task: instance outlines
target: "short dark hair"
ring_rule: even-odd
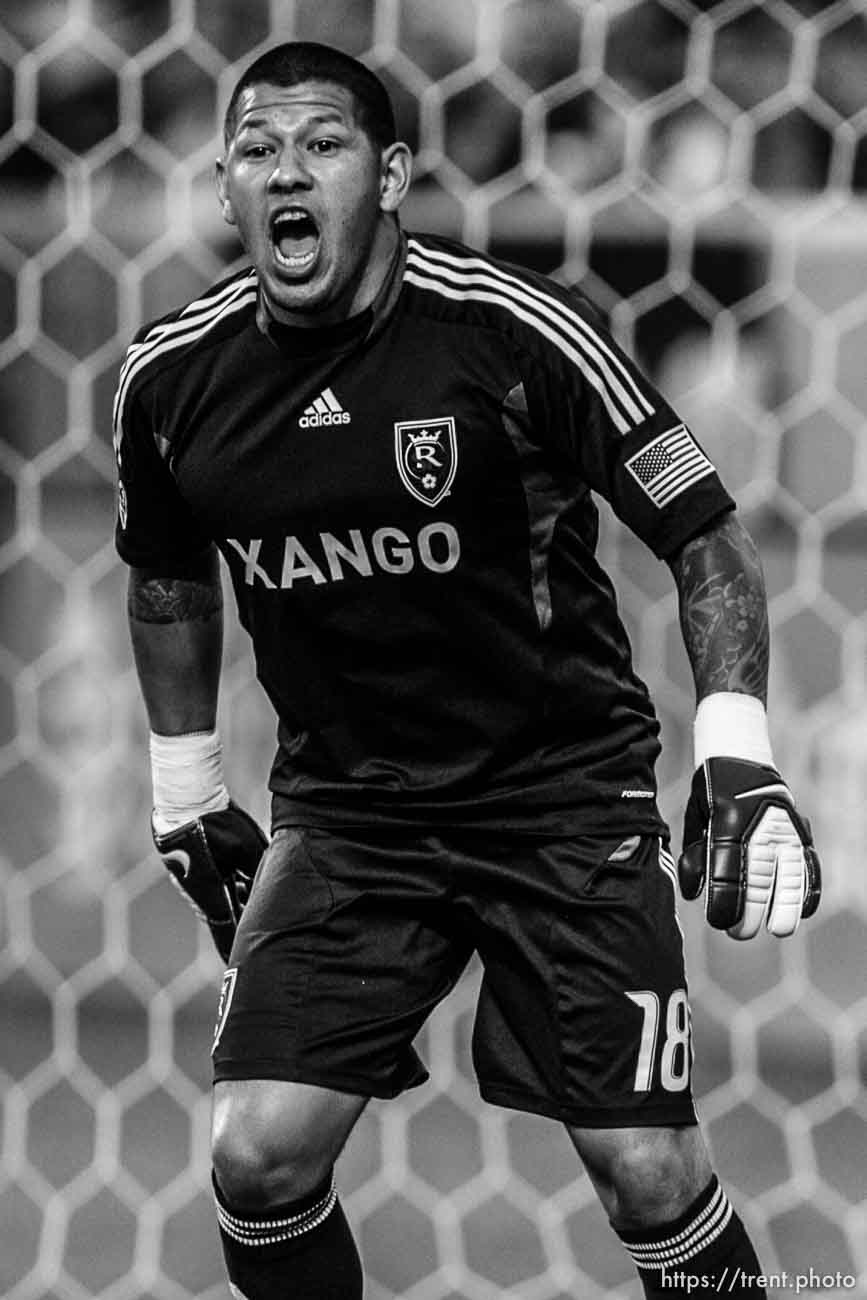
[[[224,119],[224,138],[227,148],[237,127],[239,97],[247,87],[264,83],[286,87],[309,81],[330,82],[346,87],[353,95],[359,123],[376,147],[381,149],[396,141],[397,133],[393,108],[386,88],[377,76],[358,60],[332,47],[312,42],[288,42],[273,47],[258,58],[247,68],[233,90]]]

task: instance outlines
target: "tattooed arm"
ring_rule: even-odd
[[[820,870],[808,824],[796,811],[793,799],[773,762],[765,712],[769,651],[767,604],[761,568],[754,543],[734,514],[728,514],[683,547],[671,564],[679,595],[681,628],[694,675],[698,705],[694,729],[695,771],[684,819],[683,850],[677,866],[682,892],[690,900],[706,890],[706,913],[709,923],[739,940],[752,938],[763,926],[778,938],[794,933],[801,919],[814,913],[820,897]]]
[[[144,569],[131,568],[128,595],[128,613],[136,666],[151,728],[150,751],[154,800],[151,824],[155,846],[176,884],[208,926],[220,956],[228,962],[233,940],[267,841],[257,822],[231,799],[223,779],[221,742],[215,725],[222,647],[222,595],[217,551],[213,548],[198,565],[189,568],[182,578]]]
[[[217,551],[211,551],[182,577],[167,577],[147,569],[131,569],[128,592],[128,617],[137,672],[152,731],[168,736],[214,730],[222,649],[222,594]]]
[[[706,531],[686,543],[670,563],[678,591],[681,629],[695,682],[697,701],[714,692],[737,692],[766,701],[769,651],[768,617],[764,581],[756,546],[736,516],[729,512]]]

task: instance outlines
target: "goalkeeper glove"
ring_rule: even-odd
[[[706,914],[709,924],[740,940],[752,938],[764,924],[776,938],[793,935],[802,917],[810,917],[818,907],[821,890],[820,866],[807,820],[798,814],[791,793],[773,764],[762,702],[749,696],[721,693],[702,700],[696,718],[696,769],[684,818],[683,850],[677,867],[681,890],[686,899],[696,899],[706,888]]]
[[[774,767],[736,759],[717,757],[706,760],[694,775],[684,823],[684,848],[677,868],[683,897],[694,900],[706,888],[706,917],[713,928],[726,929],[734,939],[750,939],[757,933],[763,922],[775,937],[793,935],[801,919],[815,913],[820,899],[820,866],[807,821],[797,813],[791,794]]]
[[[173,881],[208,925],[221,958],[228,960],[232,942],[260,860],[268,842],[255,820],[231,801],[223,779],[221,741],[217,730],[164,736],[151,731],[150,751],[154,801],[151,832],[157,849]]]
[[[206,813],[192,821],[162,834],[153,829],[153,837],[156,848],[173,881],[208,926],[219,954],[224,961],[228,960],[237,925],[249,896],[255,874],[268,841],[255,820],[232,801],[225,809]]]

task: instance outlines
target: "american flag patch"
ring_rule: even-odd
[[[683,424],[679,424],[656,438],[626,462],[626,467],[644,491],[658,507],[663,507],[701,478],[714,472],[714,468]]]

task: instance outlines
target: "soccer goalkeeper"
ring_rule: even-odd
[[[360,1300],[361,1263],[332,1178],[336,1158],[369,1097],[390,1098],[427,1078],[412,1040],[477,951],[484,966],[472,1047],[480,1091],[488,1101],[561,1120],[650,1296],[689,1294],[703,1279],[727,1278],[726,1294],[757,1296],[760,1267],[743,1226],[711,1168],[693,1107],[688,999],[669,836],[656,804],[657,717],[632,661],[611,583],[596,559],[598,493],[672,571],[696,685],[695,768],[678,874],[685,895],[704,894],[708,922],[737,939],[790,935],[819,902],[819,871],[808,828],[773,760],[766,723],[767,609],[758,557],[711,462],[675,412],[613,341],[586,300],[542,277],[436,237],[403,233],[397,217],[411,174],[382,83],[359,63],[327,47],[290,43],[267,52],[242,75],[229,104],[217,181],[223,216],[238,229],[251,265],[137,334],[122,370],[116,402],[120,554],[131,567],[129,610],[136,660],[151,727],[155,841],[174,879],[203,915],[227,964],[215,1035],[213,1160],[217,1213],[233,1296],[248,1300]],[[216,726],[221,637],[220,551],[278,723],[270,841],[229,798]]]

